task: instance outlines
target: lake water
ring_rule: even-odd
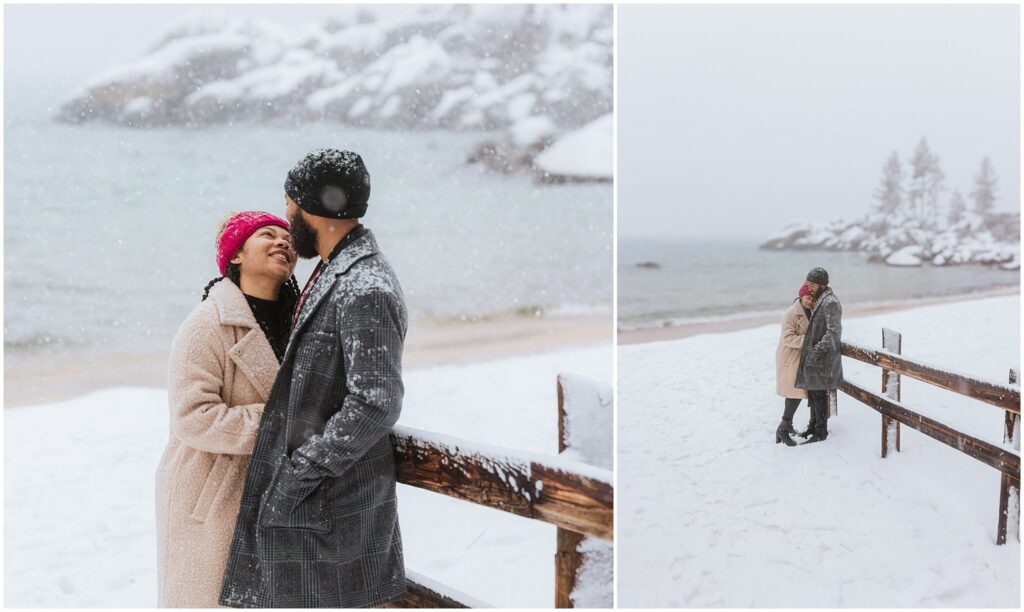
[[[711,321],[768,313],[781,313],[794,299],[811,267],[820,266],[828,269],[831,285],[844,304],[889,302],[915,298],[969,293],[1001,287],[1020,287],[1020,273],[981,266],[898,268],[867,261],[861,254],[832,252],[760,251],[756,240],[654,240],[624,239],[619,242],[618,265],[618,324],[621,330]],[[658,268],[638,267],[642,262],[655,262]]]
[[[503,315],[534,316],[538,313],[611,312],[613,297],[613,258],[612,185],[536,185],[530,177],[497,175],[463,161],[481,134],[404,133],[358,130],[336,125],[308,125],[300,127],[239,126],[196,129],[129,130],[102,126],[65,126],[37,120],[7,122],[5,137],[5,296],[4,345],[5,353],[99,346],[167,347],[176,328],[198,301],[207,282],[216,275],[214,240],[218,220],[229,210],[262,209],[284,216],[283,185],[286,172],[309,150],[319,147],[349,148],[361,153],[373,178],[372,196],[365,224],[373,230],[400,277],[413,319],[460,320]],[[314,266],[301,261],[295,274],[302,285]]]

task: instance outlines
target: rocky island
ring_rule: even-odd
[[[101,122],[134,128],[266,122],[296,123],[326,121],[373,129],[480,131],[488,134],[467,158],[504,172],[531,171],[548,180],[611,180],[612,43],[612,9],[606,5],[457,5],[427,6],[412,13],[397,15],[363,11],[346,22],[335,19],[301,28],[287,28],[273,22],[200,12],[172,27],[142,58],[111,68],[89,80],[62,105],[55,118],[70,123]],[[551,149],[547,162],[533,162]]]
[[[909,180],[905,179],[897,153],[892,154],[883,167],[883,177],[875,195],[875,202],[869,211],[857,218],[827,222],[803,222],[791,224],[759,246],[764,250],[809,250],[852,251],[865,253],[870,260],[896,266],[985,264],[1016,271],[1020,266],[1020,213],[995,211],[997,177],[987,157],[982,162],[970,194],[974,206],[970,208],[960,192],[954,188],[945,202],[940,195],[946,190],[937,156],[930,151],[923,138],[912,156]]]

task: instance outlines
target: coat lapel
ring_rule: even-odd
[[[228,350],[228,355],[239,371],[246,377],[256,390],[262,401],[266,402],[276,374],[277,360],[269,343],[260,328],[241,290],[228,279],[218,283],[211,289],[210,296],[217,307],[222,324],[249,330]]]
[[[265,337],[257,327],[249,330],[228,352],[229,357],[255,388],[262,402],[266,403],[275,378],[277,369],[277,361],[272,349]]]
[[[298,336],[313,314],[331,291],[340,277],[346,273],[356,262],[378,253],[379,249],[371,230],[367,230],[363,235],[342,249],[321,273],[306,299],[291,333],[285,359],[292,353]]]

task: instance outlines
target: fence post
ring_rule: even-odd
[[[901,452],[900,433],[900,426],[899,422],[882,414],[881,445],[881,458],[886,458],[891,447],[894,447],[896,452]],[[882,368],[882,395],[899,403],[901,394],[900,376],[898,373]],[[901,355],[902,337],[898,331],[882,328],[882,350]]]
[[[1012,526],[1018,540],[1020,540],[1019,524],[1020,510],[1019,506],[1020,492],[1020,479],[1004,473],[1001,474],[999,512],[997,532],[997,545],[1006,544],[1008,528]],[[1016,414],[1006,410],[1005,418],[1004,442],[1011,442],[1015,448],[1020,449],[1020,424]],[[1012,385],[1019,384],[1019,372],[1015,369],[1010,369],[1008,382]]]
[[[1019,431],[1020,425],[1018,415],[1009,411],[1005,411],[1005,420],[1004,443],[1010,443],[1015,449],[1020,450],[1020,435]],[[1019,384],[1019,374],[1017,370],[1011,368],[1009,372],[1009,384],[1014,385]]]
[[[1003,473],[1001,477],[999,515],[996,545],[1006,544],[1008,527],[1012,526],[1018,540],[1020,540],[1019,525],[1019,505],[1020,481],[1007,474]]]
[[[556,550],[555,567],[556,575],[555,608],[574,608],[571,595],[575,587],[577,573],[582,563],[582,554],[577,550],[583,538],[581,534],[559,527],[556,534]],[[565,396],[560,376],[557,381],[558,415],[558,434],[559,454],[566,450],[566,441],[565,423],[566,419]]]

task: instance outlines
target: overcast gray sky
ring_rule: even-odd
[[[618,12],[619,235],[628,237],[723,236],[765,237],[795,219],[826,220],[865,212],[887,156],[895,149],[906,162],[921,136],[926,136],[947,175],[946,185],[968,193],[982,156],[989,155],[999,176],[997,207],[1019,210],[1020,127],[1018,6],[637,6],[625,5]]]

